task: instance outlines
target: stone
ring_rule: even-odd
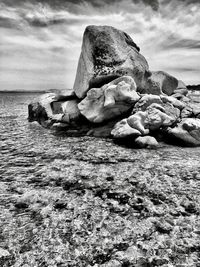
[[[128,124],[127,119],[124,119],[122,120],[117,123],[116,124],[111,132],[111,135],[115,138],[123,138],[132,136],[136,136],[141,135],[141,132],[138,130],[133,128]]]
[[[56,95],[58,94],[52,93],[48,93],[43,95],[34,101],[28,106],[29,116],[29,120],[30,122],[34,121],[38,121],[39,123],[45,127],[47,127],[51,125],[56,122],[70,123],[79,119],[80,115],[80,113],[78,109],[78,100],[70,95],[71,96]]]
[[[91,88],[98,88],[121,76],[127,75],[133,77],[136,83],[138,88],[142,88],[146,73],[148,73],[148,64],[145,58],[139,53],[139,49],[129,35],[111,26],[88,26],[85,30],[83,38],[82,48],[73,89],[79,98],[85,98],[87,91]]]
[[[6,250],[2,248],[0,248],[0,259],[9,257],[10,255],[9,251]]]
[[[111,133],[114,138],[124,138],[130,136],[148,135],[151,131],[159,130],[163,127],[165,127],[173,125],[173,123],[177,121],[180,115],[180,111],[176,108],[175,108],[170,104],[169,103],[160,105],[161,104],[156,103],[152,103],[151,105],[147,107],[145,111],[140,110],[135,113],[127,118],[122,120],[115,125],[114,128]]]
[[[174,118],[174,121],[177,120],[180,115],[180,108],[181,110],[184,106],[185,108],[185,104],[178,100],[170,96],[160,96],[149,94],[144,94],[135,105],[132,111],[132,114],[136,113],[138,111],[146,111],[148,107],[152,105],[152,104],[165,113]]]
[[[174,90],[174,94],[179,93],[186,96],[188,93],[188,91],[187,87],[183,81],[179,80],[178,79],[178,84],[176,89]]]
[[[158,146],[158,142],[157,141],[154,137],[150,136],[140,136],[135,139],[135,143],[141,148],[156,148]]]
[[[167,73],[162,71],[156,71],[154,72],[149,72],[149,76],[147,77],[146,78],[145,85],[142,91],[142,93],[152,94],[157,95],[165,94],[168,95],[172,95],[176,89],[178,85],[178,80],[174,77]]]
[[[188,106],[186,106],[181,112],[181,118],[183,119],[184,118],[188,118],[193,116],[193,111],[192,107]]]
[[[90,121],[94,123],[101,123],[108,120],[115,118],[131,109],[135,102],[137,102],[140,98],[136,91],[136,86],[134,81],[131,77],[127,78],[126,76],[123,78],[117,79],[111,83],[100,88],[93,88],[88,91],[86,97],[77,105],[82,115],[86,117]]]
[[[162,104],[163,103],[160,97],[160,96],[149,94],[144,94],[135,105],[133,109],[132,114],[133,114],[138,111],[145,111],[149,105],[150,106],[153,102],[154,103]]]
[[[184,102],[180,101],[172,96],[165,96],[161,95],[160,97],[163,103],[170,103],[175,107],[176,107],[181,110],[186,107],[186,104]]]
[[[147,112],[146,124],[145,126],[149,128],[151,130],[157,130],[162,127],[172,125],[177,119],[176,114],[169,114],[169,112],[170,108],[167,115],[166,109],[164,107],[157,104],[151,104],[147,109],[146,114]],[[173,108],[173,106],[170,107]]]
[[[145,111],[146,112],[140,111],[138,111],[138,112],[134,114],[127,118],[127,122],[131,127],[132,128],[140,132],[140,135],[144,135],[149,134],[149,130],[150,129],[146,128],[148,124],[147,119],[147,112]]]
[[[200,119],[196,118],[184,118],[176,127],[172,128],[168,128],[168,133],[173,136],[181,140],[185,145],[189,145],[198,146],[200,145]]]

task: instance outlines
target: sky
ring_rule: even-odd
[[[84,0],[0,0],[0,90],[39,90],[72,88],[74,82],[78,60],[80,54],[83,34],[84,30],[87,25],[111,25],[128,33],[140,48],[140,52],[144,55],[148,62],[151,70],[162,70],[167,72],[182,80],[187,84],[200,84],[200,0],[194,0]]]

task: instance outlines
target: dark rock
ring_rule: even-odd
[[[148,64],[145,58],[139,53],[139,49],[129,35],[110,26],[88,26],[84,33],[81,53],[78,65],[76,77],[74,85],[74,91],[79,98],[83,98],[89,89],[100,87],[105,84],[118,77],[126,75],[133,77],[138,87],[141,88],[145,78],[145,73],[148,72]]]

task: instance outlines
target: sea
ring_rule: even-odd
[[[80,146],[87,143],[89,145],[81,151],[87,155],[88,151],[95,153],[94,156],[98,154],[106,155],[108,146],[113,160],[117,159],[117,155],[111,153],[112,149],[114,150],[118,149],[120,155],[120,147],[116,148],[116,145],[109,139],[105,139],[88,137],[71,137],[59,134],[54,131],[48,130],[40,126],[37,122],[29,123],[28,120],[28,104],[35,99],[40,96],[40,93],[4,93],[0,93],[0,176],[11,179],[22,179],[22,177],[32,176],[49,163],[51,159],[54,160],[69,156],[73,157],[73,152],[80,150]],[[159,154],[159,158],[171,161],[175,158],[188,164],[192,164],[192,162],[200,161],[200,148],[185,148],[177,146],[163,145],[156,152],[152,152],[152,150],[142,149],[140,150],[141,160],[143,159],[142,155],[145,154],[147,157],[153,155]],[[136,150],[127,149],[125,156],[128,157],[137,152]],[[198,91],[193,93],[196,98],[200,99],[200,95]]]
[[[104,266],[122,266],[116,264],[115,259],[120,259],[127,266],[127,258],[133,267],[135,260],[132,256],[142,257],[142,261],[149,262],[153,255],[166,256],[170,266],[199,266],[200,200],[200,147],[183,147],[161,143],[158,149],[140,149],[128,148],[115,143],[110,139],[85,136],[74,137],[41,127],[37,122],[28,123],[28,104],[40,95],[36,93],[0,93],[0,266],[27,267]],[[102,264],[110,260],[109,265]],[[155,228],[156,222],[160,226]],[[138,251],[136,255],[136,242]]]

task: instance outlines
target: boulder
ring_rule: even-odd
[[[188,93],[188,91],[187,87],[183,81],[179,80],[178,79],[178,84],[176,89],[174,90],[174,94],[179,93],[186,96]]]
[[[200,145],[200,119],[196,118],[184,118],[176,127],[172,128],[168,128],[168,133],[173,136],[182,141],[185,145],[189,145],[198,146]]]
[[[181,117],[182,119],[185,118],[193,117],[193,111],[192,107],[188,106],[186,106],[181,112]]]
[[[99,88],[103,85],[108,83],[118,77],[126,75],[133,77],[136,83],[138,88],[143,88],[143,83],[145,79],[145,76],[149,68],[146,60],[139,52],[139,47],[134,42],[129,35],[122,31],[110,26],[88,26],[85,30],[83,38],[81,55],[80,56],[75,80],[73,89],[79,98],[85,98],[87,91],[91,88]]]
[[[169,103],[160,105],[161,104],[156,103],[152,103],[151,105],[147,107],[145,111],[138,111],[126,119],[124,119],[116,124],[114,128],[111,133],[114,138],[124,138],[130,136],[148,135],[151,131],[159,130],[161,127],[165,127],[173,125],[173,123],[177,121],[180,115],[180,111]]]
[[[132,136],[137,136],[141,135],[141,132],[140,131],[136,129],[131,127],[127,121],[127,119],[124,119],[122,120],[117,123],[116,124],[111,132],[111,134],[114,138],[121,139],[119,138],[124,138]]]
[[[94,123],[101,123],[108,120],[115,118],[131,109],[135,102],[137,102],[140,98],[136,91],[136,85],[134,81],[131,77],[124,76],[124,77],[119,78],[108,84],[100,88],[93,88],[88,91],[86,97],[77,105],[82,115],[86,117],[90,121]]]
[[[162,71],[157,71],[153,72],[149,72],[149,74],[146,78],[142,92],[143,93],[158,95],[164,94],[168,95],[172,95],[176,89],[178,85],[178,80],[174,77],[167,73]]]
[[[158,146],[158,142],[157,141],[154,137],[150,136],[140,136],[135,139],[135,143],[141,148],[156,148]]]
[[[165,113],[174,118],[174,120],[177,120],[180,115],[180,110],[182,110],[186,105],[180,101],[175,98],[174,98],[171,96],[162,96],[164,95],[159,96],[150,94],[144,94],[135,105],[132,111],[132,114],[136,113],[138,111],[146,111],[148,107],[152,105],[153,104],[158,104],[159,109],[163,110]]]
[[[181,110],[186,107],[186,104],[183,102],[177,99],[172,96],[165,96],[161,95],[160,97],[163,103],[168,103],[172,104],[172,105],[180,110]]]
[[[144,94],[135,105],[132,111],[132,115],[133,114],[138,111],[145,111],[149,105],[150,106],[152,103],[163,104],[162,100],[161,100],[160,96],[149,94]]]
[[[38,121],[39,123],[45,127],[47,127],[57,122],[68,123],[68,124],[79,119],[80,115],[80,113],[78,109],[78,99],[71,95],[67,96],[57,94],[53,93],[48,93],[43,95],[28,105],[29,116],[28,118],[30,122],[34,121]]]

